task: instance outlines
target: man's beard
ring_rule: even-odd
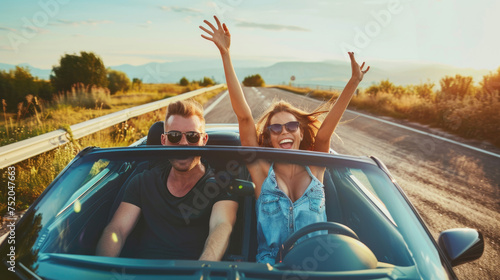
[[[200,157],[184,157],[186,158],[181,158],[171,159],[169,160],[172,166],[176,171],[185,172],[189,171],[196,167],[200,162]]]

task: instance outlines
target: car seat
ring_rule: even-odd
[[[209,137],[207,145],[219,145],[236,146],[240,146],[241,144],[238,133],[227,131],[212,131],[208,133]],[[161,145],[161,136],[164,132],[164,121],[156,121],[150,128],[148,133],[146,145]]]

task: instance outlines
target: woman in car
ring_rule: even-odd
[[[329,152],[330,142],[331,137],[358,85],[369,68],[363,71],[364,63],[360,67],[354,57],[354,53],[350,52],[352,75],[350,79],[339,97],[329,111],[325,111],[318,109],[310,113],[301,110],[284,101],[273,104],[263,115],[255,125],[250,109],[247,103],[231,62],[230,49],[231,36],[227,27],[214,16],[217,27],[205,20],[210,29],[199,26],[208,35],[200,35],[204,38],[215,43],[221,54],[229,93],[233,109],[237,116],[241,142],[242,146],[258,146],[288,149],[297,149]],[[303,166],[281,162],[276,163],[260,160],[247,166],[255,186],[257,221],[258,253],[256,258],[258,262],[274,264],[278,252],[281,245],[293,232],[309,224],[326,221],[324,190],[322,182],[325,168],[314,166]],[[326,116],[322,123],[318,118],[325,112]],[[327,105],[331,104],[335,100],[330,100]]]

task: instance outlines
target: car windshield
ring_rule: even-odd
[[[255,201],[250,177],[246,165],[261,160],[305,166],[325,167],[323,181],[325,192],[325,204],[328,220],[345,225],[357,234],[361,243],[373,252],[378,263],[376,268],[360,271],[360,275],[379,275],[380,279],[396,277],[403,279],[440,279],[447,278],[439,254],[430,237],[398,188],[391,179],[372,159],[365,157],[352,157],[301,151],[283,151],[279,149],[232,147],[186,147],[134,147],[136,148],[92,149],[84,151],[47,189],[18,225],[16,240],[19,247],[16,260],[26,271],[42,276],[50,276],[50,271],[63,265],[81,269],[95,264],[104,269],[108,265],[109,271],[119,271],[120,267],[134,267],[136,275],[154,268],[164,274],[170,268],[169,275],[176,275],[179,266],[186,265],[192,269],[200,269],[201,262],[178,261],[138,260],[134,257],[134,249],[124,248],[132,254],[118,258],[95,257],[96,246],[104,228],[109,222],[121,201],[127,182],[135,175],[153,168],[166,168],[170,159],[189,156],[201,156],[203,163],[213,169],[213,180],[224,191],[238,197],[239,205],[236,222],[231,236],[230,243],[221,265],[226,261],[237,262],[241,274],[250,273],[269,273],[271,278],[280,273],[314,276],[322,273],[315,270],[314,257],[306,258],[292,269],[278,265],[274,267],[256,264]],[[334,271],[331,275],[343,275],[350,272]]]

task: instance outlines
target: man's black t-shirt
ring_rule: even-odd
[[[133,204],[141,208],[141,217],[145,222],[141,233],[140,250],[137,257],[144,258],[183,259],[198,259],[202,252],[209,230],[209,221],[213,205],[219,200],[234,200],[225,190],[212,182],[207,183],[207,179],[212,176],[212,171],[207,167],[204,175],[184,197],[176,197],[171,194],[166,185],[167,179],[172,167],[163,165],[143,172],[133,177],[128,185],[122,201]]]

